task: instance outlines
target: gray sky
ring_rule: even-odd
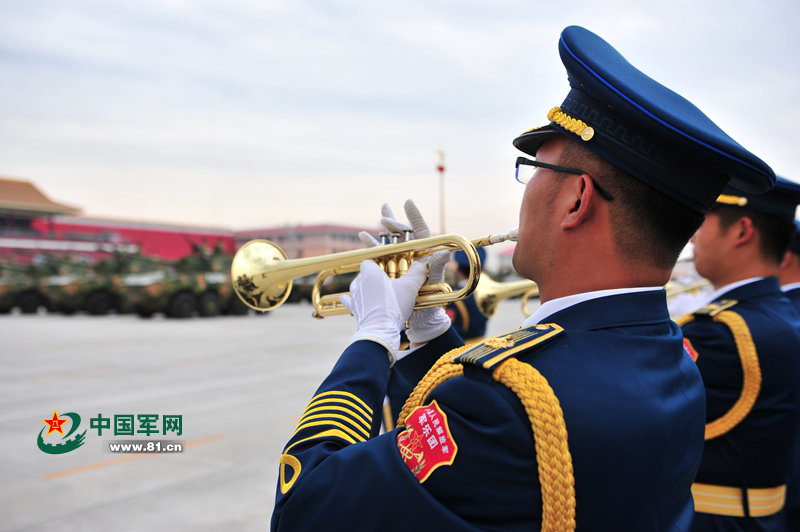
[[[516,227],[522,187],[513,180],[514,137],[532,126],[545,124],[547,110],[561,103],[569,88],[556,46],[561,29],[570,24],[582,25],[605,38],[641,70],[691,100],[736,140],[773,166],[778,174],[800,182],[794,167],[800,120],[794,95],[800,93],[800,4],[794,0],[706,0],[571,2],[507,0],[359,0],[328,2],[308,0],[152,0],[122,1],[0,0],[0,175],[33,181],[52,199],[84,208],[84,215],[222,226],[233,229],[301,223],[336,223],[374,227],[383,201],[401,210],[404,199],[414,198],[435,231],[439,229],[438,149],[446,151],[446,230],[475,237]]]

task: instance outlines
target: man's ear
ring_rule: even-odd
[[[565,199],[565,203],[568,209],[563,218],[561,224],[562,229],[572,229],[577,227],[582,223],[590,218],[598,197],[595,188],[591,179],[587,174],[583,174],[577,179],[569,179],[564,185]]]
[[[734,247],[746,244],[753,240],[755,236],[755,229],[751,218],[747,216],[741,216],[730,229],[735,232],[733,240]]]
[[[785,270],[791,266],[792,260],[792,253],[791,251],[787,251],[784,255],[784,256],[779,266],[779,268],[781,271]]]

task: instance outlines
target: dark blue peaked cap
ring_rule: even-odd
[[[560,108],[553,108],[548,115],[549,125],[527,131],[514,140],[514,146],[527,154],[535,156],[537,149],[549,135],[557,132],[577,141],[604,159],[669,196],[705,214],[712,206],[727,183],[749,193],[764,193],[774,185],[776,178],[771,168],[732,139],[689,101],[639,71],[603,39],[582,27],[570,26],[563,31],[559,43],[559,52],[567,71],[571,89]]]
[[[469,261],[467,257],[465,252],[461,251],[453,253],[453,259],[461,266],[469,266]],[[482,265],[485,263],[486,252],[483,247],[477,247],[476,249],[478,253],[479,258]]]
[[[716,201],[716,206],[729,206],[738,207],[748,210],[767,214],[791,220],[795,219],[797,206],[800,202],[800,184],[778,177],[774,188],[763,194],[752,194],[743,192],[731,186],[726,187]]]

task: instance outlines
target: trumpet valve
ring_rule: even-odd
[[[403,253],[405,254],[401,254],[397,262],[397,272],[398,276],[404,275],[408,272],[409,266],[409,260],[407,254]]]
[[[391,244],[390,235],[388,232],[381,232],[378,239],[379,245],[383,246]],[[387,272],[387,261],[385,257],[374,258],[375,261],[383,271]]]
[[[399,272],[398,261],[398,255],[389,255],[386,259],[386,268],[385,270],[390,279],[396,279],[406,272]],[[397,232],[389,233],[389,242],[392,244],[399,244],[402,234]]]
[[[411,252],[404,252],[399,254],[398,263],[398,274],[401,276],[406,274],[413,260]],[[403,241],[407,242],[413,239],[413,231],[410,229],[405,229],[403,232]]]
[[[386,262],[386,270],[385,270],[387,274],[390,279],[396,279],[398,276],[398,265],[396,259],[390,257]]]
[[[421,287],[419,293],[420,295],[429,294],[433,294],[437,293],[442,294],[447,294],[452,292],[452,288],[447,283],[441,282],[443,283],[426,284]]]

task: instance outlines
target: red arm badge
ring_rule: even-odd
[[[458,450],[449,428],[446,416],[435,400],[429,405],[421,406],[417,408],[407,417],[405,430],[399,433],[397,440],[398,449],[403,460],[412,473],[422,484],[437,467],[452,465]]]

